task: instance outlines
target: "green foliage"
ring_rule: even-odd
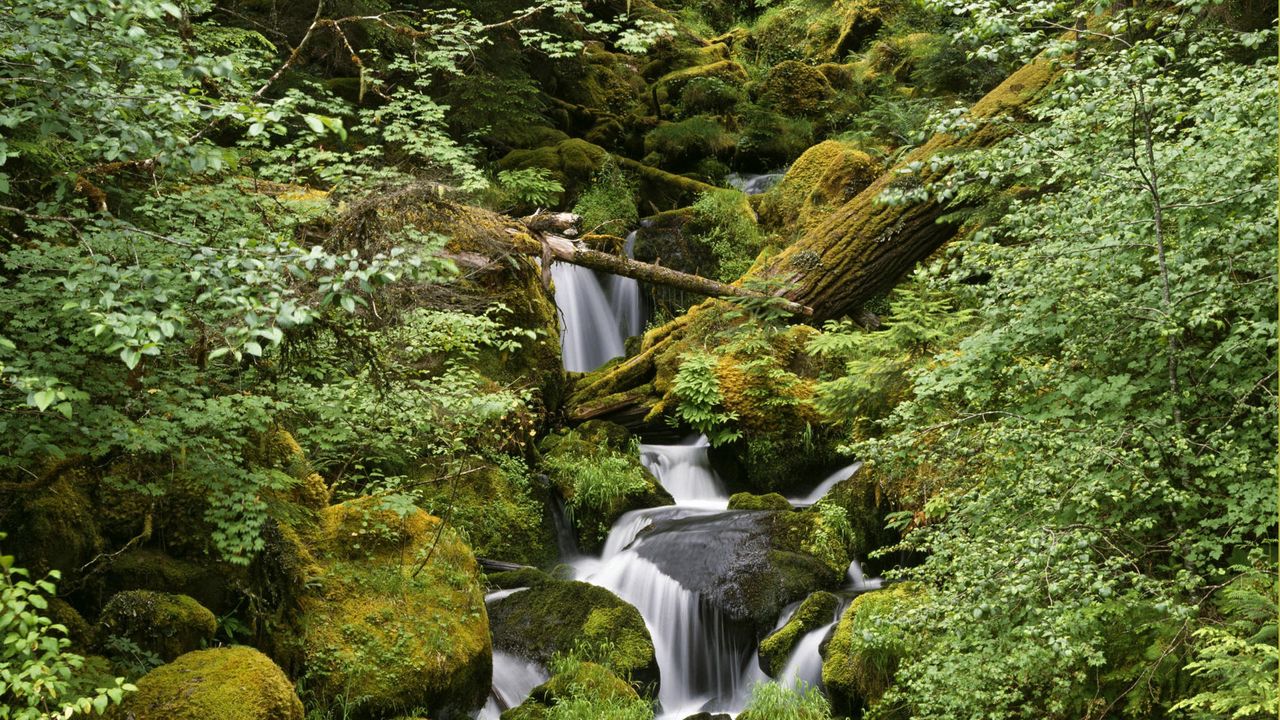
[[[581,227],[588,233],[624,234],[637,223],[639,213],[635,199],[636,188],[633,182],[627,177],[613,160],[609,157],[595,176],[592,182],[577,200],[572,212],[581,216]]]
[[[0,639],[0,719],[31,720],[100,714],[111,705],[120,703],[125,694],[137,689],[122,678],[116,678],[113,686],[87,690],[85,695],[77,695],[72,676],[84,667],[85,658],[67,651],[66,627],[53,623],[44,613],[48,608],[48,599],[56,594],[57,571],[51,572],[46,578],[32,582],[27,580],[28,570],[14,566],[13,556],[0,555],[0,610]]]
[[[639,454],[634,442],[627,453],[618,453],[602,447],[598,453],[589,456],[570,453],[556,453],[545,458],[545,465],[550,470],[572,480],[572,492],[568,496],[566,504],[569,511],[585,508],[606,512],[612,510],[616,504],[629,495],[645,491],[649,488],[650,482],[643,469],[631,459]]]
[[[704,352],[693,352],[682,355],[679,369],[674,379],[673,393],[679,401],[675,414],[678,420],[705,435],[713,446],[725,444],[741,438],[742,432],[733,424],[738,414],[723,409],[724,400],[716,373],[718,357]]]
[[[736,138],[714,119],[700,115],[680,121],[665,123],[652,130],[645,136],[644,145],[648,163],[665,167],[678,167],[691,164],[698,159],[708,156],[723,156],[734,148]]]
[[[716,279],[730,283],[746,273],[760,250],[762,241],[754,216],[743,194],[735,190],[703,192],[691,208],[700,241],[710,247],[717,260]]]
[[[544,168],[526,168],[524,169],[499,171],[497,178],[497,190],[503,196],[511,199],[510,206],[550,206],[557,196],[564,191],[564,187],[552,177],[551,171]],[[500,203],[499,207],[506,209],[509,203]]]
[[[687,118],[702,114],[725,114],[735,109],[737,105],[745,100],[745,95],[740,88],[713,76],[701,76],[689,80],[682,88],[680,94],[679,109],[682,116]]]
[[[790,688],[775,682],[758,682],[752,688],[750,701],[739,717],[745,720],[828,720],[832,717],[830,706],[826,698],[818,688],[809,686],[798,680],[794,688]]]
[[[1256,717],[1271,717],[1280,712],[1280,696],[1277,691],[1276,676],[1280,669],[1280,652],[1277,648],[1277,588],[1274,567],[1239,567],[1241,574],[1221,590],[1222,624],[1207,625],[1195,631],[1197,657],[1185,667],[1196,680],[1197,694],[1180,701],[1172,709],[1185,711],[1189,717],[1226,717],[1235,720]]]
[[[927,583],[931,598],[919,611],[888,621],[905,637],[932,636],[919,654],[904,658],[895,682],[870,716],[1022,718],[1026,717],[1149,716],[1217,706],[1214,717],[1273,702],[1255,689],[1271,659],[1218,633],[1206,600],[1236,574],[1230,567],[1274,544],[1276,493],[1274,144],[1274,33],[1244,34],[1222,28],[1190,2],[1173,14],[1150,8],[1110,9],[1105,17],[1087,17],[1093,6],[1011,6],[981,2],[956,6],[976,15],[971,28],[991,42],[990,54],[1074,51],[1054,92],[1032,111],[1034,122],[991,151],[956,158],[954,171],[898,201],[926,195],[945,200],[976,188],[1009,190],[1009,207],[998,223],[952,245],[947,270],[927,282],[974,312],[970,333],[909,370],[909,394],[880,425],[881,436],[854,447],[887,484],[915,488],[904,546],[925,556],[923,564],[899,574]],[[1079,43],[1048,28],[1077,20],[1107,35],[1107,43]],[[1230,677],[1218,670],[1239,661]]]

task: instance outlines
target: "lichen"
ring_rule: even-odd
[[[107,712],[107,720],[303,720],[303,708],[288,678],[267,656],[250,647],[234,646],[191,652],[153,670],[137,681],[137,691],[128,695],[122,705]]]

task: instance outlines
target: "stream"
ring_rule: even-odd
[[[692,588],[743,543],[750,542],[761,511],[727,510],[729,492],[710,464],[707,438],[695,435],[675,444],[640,444],[640,460],[676,501],[674,505],[628,512],[614,522],[600,557],[581,555],[561,527],[561,561],[572,569],[574,578],[608,589],[638,609],[652,635],[661,676],[657,720],[680,720],[701,711],[738,713],[747,705],[753,684],[770,679],[759,666],[755,633],[743,623],[730,620]],[[644,306],[637,281],[557,262],[551,267],[562,324],[563,364],[568,371],[589,371],[624,353],[624,340],[644,330]],[[855,560],[831,621],[799,639],[778,681],[790,684],[798,680],[813,686],[821,682],[820,646],[855,593],[879,587],[879,579],[867,580]],[[533,688],[549,679],[546,669],[506,653],[494,652],[493,692],[477,720],[497,720],[502,710],[520,704]],[[837,483],[853,475],[862,463],[854,463],[821,480],[813,490],[787,498],[798,507],[812,505]],[[777,622],[780,627],[798,606],[798,602],[784,609]],[[514,592],[509,590],[492,593],[485,601],[493,602]],[[629,256],[637,234],[627,236],[626,248]]]

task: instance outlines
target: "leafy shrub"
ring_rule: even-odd
[[[815,125],[811,120],[787,117],[755,105],[748,105],[742,113],[743,126],[740,132],[734,164],[739,168],[765,171],[787,165],[812,145],[815,135]]]
[[[498,172],[496,187],[500,197],[509,198],[513,206],[547,206],[553,203],[559,194],[564,191],[564,187],[552,176],[552,172],[545,168],[532,167],[516,170],[503,170]]]
[[[675,413],[676,418],[692,427],[695,431],[706,435],[712,445],[720,445],[734,441],[742,436],[742,432],[732,424],[738,417],[736,413],[726,411],[723,406],[724,398],[721,392],[716,371],[718,360],[715,355],[699,352],[683,354],[673,385],[673,393],[679,401]]]
[[[13,556],[0,555],[0,647],[0,707],[4,717],[16,720],[40,720],[69,717],[74,714],[101,714],[110,704],[119,704],[125,693],[135,691],[136,687],[116,677],[112,686],[93,689],[81,696],[75,692],[72,676],[84,667],[85,659],[66,650],[71,643],[66,637],[66,627],[56,624],[41,612],[48,609],[48,598],[56,595],[57,572],[53,571],[44,579],[33,582],[25,579],[29,573],[25,568],[15,567]]]
[[[606,233],[620,235],[624,233],[637,222],[639,214],[635,201],[635,185],[610,157],[596,174],[591,185],[584,191],[572,211],[582,217],[581,226],[585,232]]]

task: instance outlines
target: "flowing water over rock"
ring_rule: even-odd
[[[708,439],[697,435],[677,444],[641,444],[640,461],[675,499],[676,505],[627,512],[614,523],[600,557],[580,555],[570,536],[560,538],[561,559],[572,569],[574,577],[610,590],[639,610],[653,639],[661,676],[659,695],[661,720],[679,720],[698,711],[741,712],[755,683],[768,679],[757,660],[758,609],[754,616],[744,599],[743,578],[762,574],[769,551],[768,512],[727,510],[728,491],[710,465]],[[623,353],[623,340],[643,330],[644,316],[637,282],[556,262],[552,268],[563,325],[563,360],[568,371],[589,371]],[[546,669],[498,651],[495,655],[493,693],[480,719],[491,720],[506,707],[518,704],[536,685],[546,680]],[[820,683],[821,663],[819,648],[835,621],[807,634],[796,645],[780,679]],[[790,498],[797,505],[811,504],[861,467],[857,462],[830,475],[809,492]],[[764,192],[781,174],[737,178],[745,192]],[[870,589],[879,580],[866,580],[856,562],[849,569],[848,591]],[[779,622],[787,618],[798,602],[781,612]],[[628,256],[635,239],[635,232],[627,236]],[[556,512],[557,526],[566,531],[568,526]],[[780,610],[781,600],[768,611]]]
[[[782,180],[785,176],[785,172],[776,172],[761,174],[746,174],[732,173],[726,176],[726,183],[750,196],[764,193]]]
[[[851,477],[859,471],[863,464],[860,460],[833,472],[822,481],[810,492],[797,495],[788,495],[787,499],[795,506],[810,506],[816,503],[832,489],[837,484]]]

